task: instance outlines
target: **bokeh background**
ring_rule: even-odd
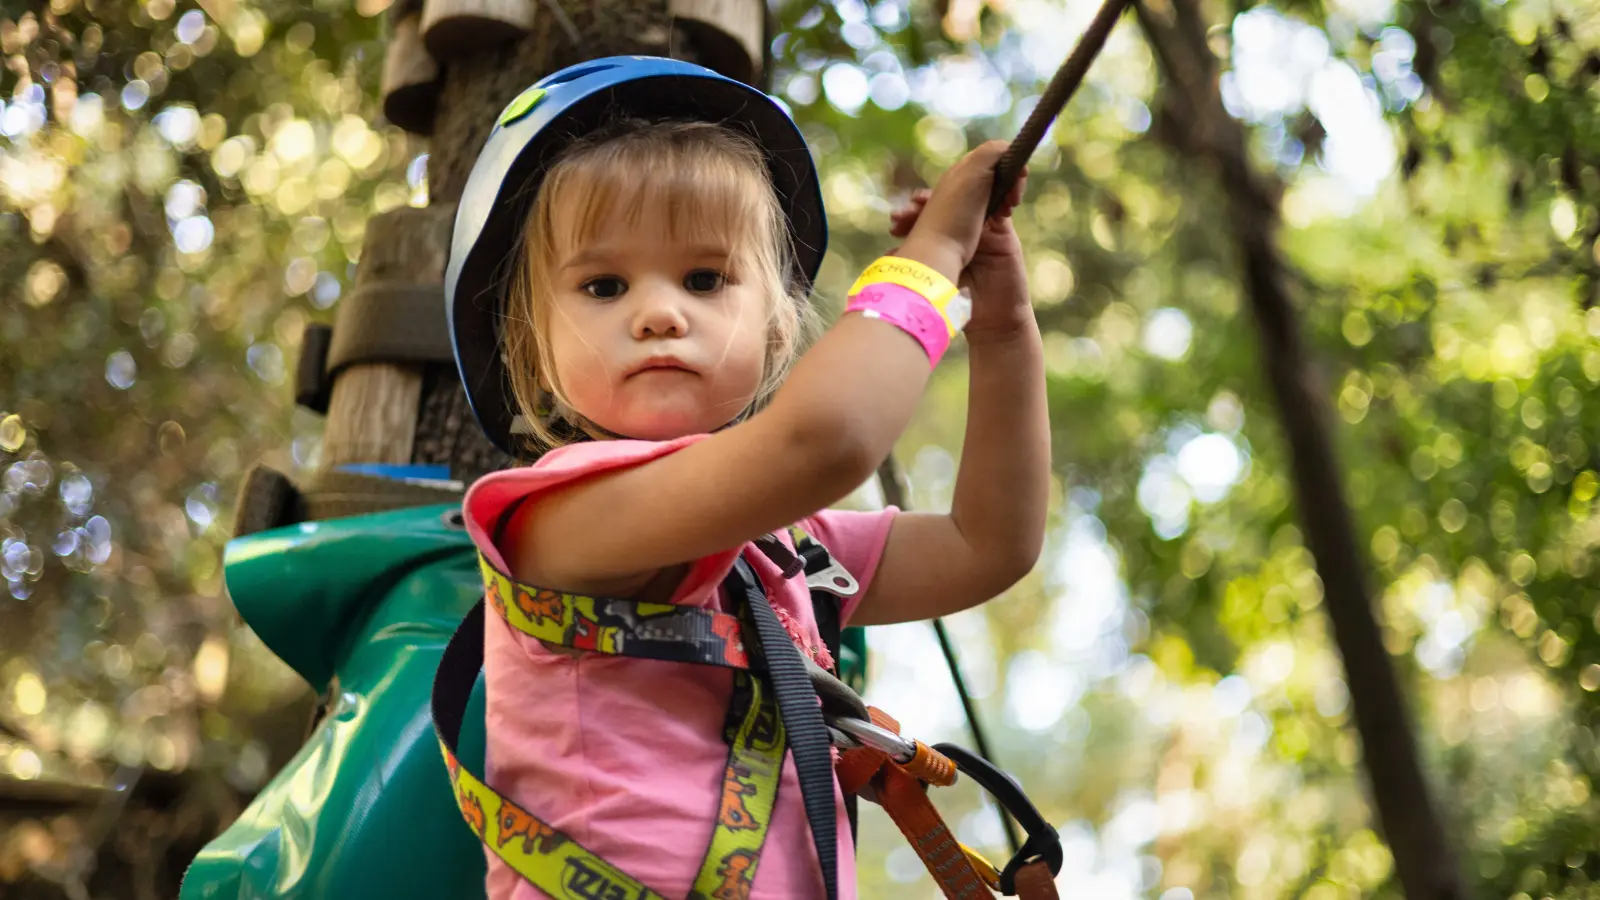
[[[170,897],[186,860],[290,757],[306,730],[310,691],[236,619],[220,566],[239,477],[257,459],[296,475],[316,468],[323,420],[293,403],[290,381],[306,324],[328,321],[352,284],[369,216],[428,200],[426,143],[383,121],[378,106],[385,0],[57,1],[6,5],[0,17],[0,777],[0,896]],[[1594,584],[1600,353],[1600,5],[1592,0],[1210,0],[1200,5],[1225,107],[1283,222],[1277,240],[1330,423],[1387,650],[1407,699],[1424,767],[1464,877],[1478,897],[1600,897],[1600,807],[1591,792],[1600,766],[1600,590]],[[1175,82],[1130,14],[1033,160],[1028,199],[1017,215],[1046,342],[1056,475],[1048,546],[1033,575],[996,601],[948,620],[1000,761],[1024,783],[1065,840],[1064,896],[1091,898],[1399,897],[1392,856],[1375,822],[1350,699],[1295,508],[1284,440],[1261,363],[1234,232],[1241,214],[1173,111]],[[855,272],[885,247],[888,210],[982,139],[1012,136],[1096,8],[1091,0],[790,0],[776,4],[773,88],[801,120],[821,164],[834,237],[818,295],[833,310]],[[964,720],[927,624],[872,629],[870,698],[924,739],[965,739]],[[916,508],[948,507],[964,429],[965,373],[959,353],[941,372],[898,452]],[[869,810],[860,855],[863,896],[935,896],[920,864],[885,818]],[[1005,857],[998,817],[964,785],[939,798],[962,839]],[[849,503],[883,502],[869,483]]]

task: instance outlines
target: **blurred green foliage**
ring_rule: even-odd
[[[211,774],[243,795],[262,783],[282,751],[268,726],[305,688],[234,620],[219,571],[232,493],[244,466],[263,456],[289,472],[314,466],[320,421],[292,405],[287,380],[305,323],[328,320],[352,277],[369,215],[427,197],[421,143],[376,118],[384,33],[376,4],[56,2],[0,19],[0,340],[0,575],[0,777],[101,784],[116,766]],[[1206,4],[1230,110],[1249,125],[1254,160],[1283,179],[1284,245],[1324,393],[1335,407],[1347,486],[1378,581],[1384,634],[1411,699],[1426,760],[1466,871],[1485,897],[1591,897],[1600,817],[1591,789],[1600,766],[1600,589],[1594,588],[1600,364],[1600,6],[1589,0]],[[1025,782],[1067,842],[1063,887],[1089,897],[1398,897],[1387,849],[1372,830],[1339,661],[1323,623],[1320,583],[1303,546],[1218,188],[1167,144],[1159,72],[1130,16],[1032,162],[1028,203],[1017,213],[1046,340],[1059,493],[1052,538],[1035,575],[994,603],[950,620],[1004,764]],[[772,86],[802,121],[821,164],[834,233],[818,296],[833,309],[856,270],[885,248],[888,209],[981,139],[1010,136],[1094,9],[1087,0],[837,2],[781,4]],[[925,627],[896,625],[873,634],[874,699],[923,737],[961,738],[961,722]],[[963,429],[965,377],[959,356],[941,372],[900,451],[918,508],[948,505]],[[4,817],[0,801],[0,884],[68,869],[77,832],[48,816]],[[860,863],[863,895],[931,895],[932,888],[889,825],[870,812]],[[964,840],[1003,856],[999,825],[964,786],[940,800]]]

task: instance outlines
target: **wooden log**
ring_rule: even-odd
[[[438,64],[423,43],[421,35],[421,15],[419,10],[403,16],[396,21],[387,46],[381,84],[383,112],[387,120],[410,133],[427,136],[431,134],[440,90]]]
[[[103,785],[51,777],[26,780],[8,775],[0,775],[0,806],[13,813],[29,809],[39,813],[49,814],[75,808],[93,807],[104,802],[110,790]]]
[[[373,363],[350,366],[339,375],[331,393],[321,453],[321,468],[328,469],[347,463],[411,464],[424,376],[420,367]],[[423,208],[403,207],[372,218],[367,225],[356,285],[377,281],[401,281],[419,284],[442,284],[455,209],[454,204],[439,204]],[[440,306],[438,327],[446,328],[445,310]]]
[[[421,20],[422,41],[435,60],[446,62],[482,53],[486,48],[498,46],[522,37],[532,29],[538,12],[538,0],[425,0]]]
[[[675,23],[698,47],[706,65],[720,73],[753,85],[761,75],[766,54],[766,23],[767,9],[763,0],[668,0],[670,13]]]

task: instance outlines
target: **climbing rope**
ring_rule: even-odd
[[[1089,68],[1102,50],[1112,28],[1132,0],[1106,0],[1068,57],[1059,68],[1016,137],[1012,141],[996,166],[996,175],[988,208],[991,215],[997,210],[1013,186],[1050,125],[1083,82]]]

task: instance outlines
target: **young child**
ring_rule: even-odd
[[[798,130],[772,99],[684,62],[618,57],[554,74],[506,109],[461,200],[447,282],[458,360],[475,412],[494,441],[537,462],[480,478],[465,499],[467,527],[489,566],[520,584],[589,597],[626,598],[730,612],[718,589],[737,557],[752,566],[792,641],[825,668],[829,663],[803,579],[791,578],[753,542],[771,534],[791,552],[797,523],[859,582],[841,613],[852,624],[892,623],[947,615],[990,599],[1030,570],[1041,548],[1048,491],[1049,444],[1040,338],[1029,303],[1020,248],[1008,217],[1021,185],[997,217],[984,218],[1001,142],[981,145],[892,218],[901,246],[869,271],[841,319],[796,360],[825,232],[815,171]],[[728,669],[611,655],[542,642],[490,612],[484,625],[488,785],[635,881],[668,898],[703,895],[703,868],[730,765],[724,729],[735,677]],[[955,280],[970,288],[970,411],[951,513],[841,512],[826,509],[868,479],[909,422],[939,355],[962,320]],[[825,893],[792,760],[786,758],[760,855],[716,869],[727,884],[711,896],[820,899]],[[834,785],[838,897],[856,895],[846,811]],[[496,900],[547,896],[491,853],[488,892]]]

